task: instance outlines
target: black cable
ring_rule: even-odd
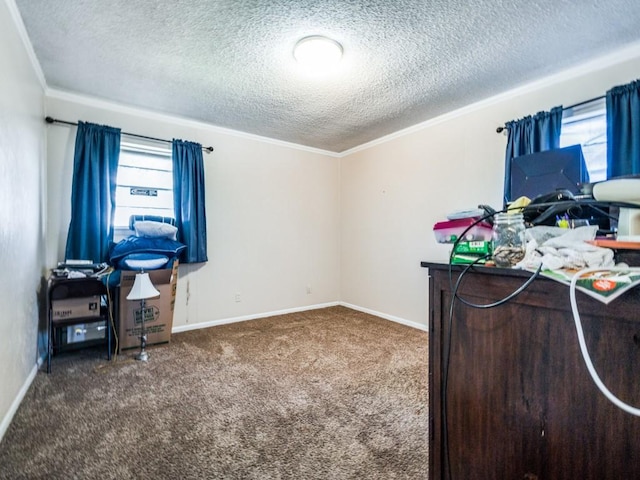
[[[612,215],[601,209],[604,207],[615,207],[638,208],[638,205],[626,202],[612,201],[601,201],[593,199],[568,199],[570,200],[553,201],[541,203],[534,203],[535,201],[522,208],[522,214],[526,217],[537,213],[540,217],[548,210],[553,210],[555,213],[563,211],[567,211],[576,208],[589,207],[614,220],[616,215]],[[535,225],[535,218],[531,223]]]
[[[445,340],[446,346],[445,359],[443,369],[443,377],[441,391],[441,406],[442,418],[441,418],[444,453],[445,461],[445,471],[446,478],[451,479],[451,468],[449,452],[447,417],[447,397],[449,370],[451,354],[453,320],[454,308],[456,298],[464,304],[473,308],[487,309],[501,305],[511,300],[521,293],[537,278],[542,267],[541,264],[525,283],[509,295],[498,301],[488,304],[476,305],[462,298],[458,293],[463,278],[466,273],[478,264],[490,256],[486,255],[479,258],[464,268],[458,277],[455,285],[452,291],[452,295],[449,312],[447,335]]]
[[[448,439],[447,412],[447,395],[452,339],[453,317],[454,307],[456,298],[469,307],[482,309],[493,308],[503,304],[511,300],[521,293],[537,278],[542,267],[542,263],[538,268],[520,287],[510,294],[502,299],[489,304],[475,304],[465,299],[457,294],[465,274],[474,267],[492,256],[488,255],[479,257],[465,267],[460,273],[454,287],[453,282],[452,262],[456,247],[459,243],[473,227],[499,213],[508,212],[508,208],[503,210],[489,213],[488,214],[478,218],[473,222],[456,238],[450,255],[448,269],[450,287],[452,294],[449,312],[447,335],[445,339],[446,349],[444,354],[443,377],[441,389],[441,425],[443,440],[445,467],[445,477],[451,479],[451,469]]]
[[[456,284],[456,288],[454,292],[454,297],[456,298],[466,305],[473,308],[483,309],[492,308],[503,304],[511,300],[521,293],[538,277],[542,267],[542,262],[533,274],[529,277],[525,283],[509,295],[493,303],[487,304],[474,304],[456,294],[463,275],[469,270],[465,269],[460,275]]]
[[[486,255],[477,259],[466,267],[458,278],[455,288],[452,288],[452,295],[449,312],[447,335],[445,339],[446,349],[444,355],[443,376],[440,394],[441,394],[441,426],[442,432],[445,463],[445,477],[451,479],[451,471],[449,451],[447,416],[447,399],[448,377],[450,361],[450,356],[452,340],[453,314],[454,305],[460,278],[470,269],[481,261],[487,258],[490,255]]]
[[[450,289],[454,290],[453,289],[452,269],[453,259],[455,254],[456,248],[461,241],[465,238],[467,233],[474,227],[484,221],[493,218],[496,214],[505,212],[508,210],[504,209],[500,211],[493,211],[481,217],[479,217],[470,224],[454,241],[449,258],[449,268],[448,272],[449,278]],[[477,262],[473,262],[472,265],[476,263]]]

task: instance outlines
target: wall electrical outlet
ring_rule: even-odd
[[[241,302],[241,294],[239,293],[235,293],[235,302]]]

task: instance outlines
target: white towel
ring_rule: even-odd
[[[527,269],[536,269],[542,264],[542,270],[577,269],[607,267],[615,266],[613,250],[596,246],[585,242],[594,239],[598,226],[587,226],[574,229],[565,229],[553,227],[532,227],[526,231],[527,242],[525,258],[515,266]]]

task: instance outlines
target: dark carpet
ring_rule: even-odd
[[[135,350],[119,355],[116,361],[107,362],[102,350],[89,349],[54,356],[52,374],[40,370],[0,445],[0,479],[8,479],[374,479],[426,479],[428,466],[428,350],[427,333],[340,306],[173,334],[171,343],[149,348],[149,363],[134,361]]]

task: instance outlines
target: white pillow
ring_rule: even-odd
[[[177,227],[162,222],[148,221],[138,221],[134,223],[135,235],[139,237],[158,238],[165,238],[176,241],[177,239]]]

